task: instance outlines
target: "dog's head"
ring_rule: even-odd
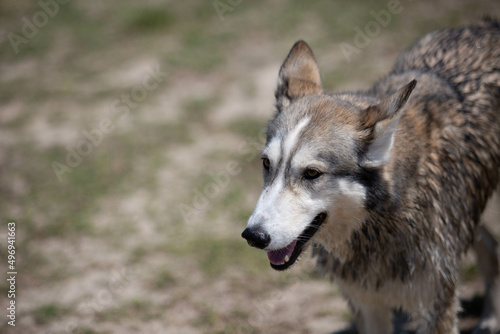
[[[311,50],[305,42],[299,41],[292,48],[280,70],[276,93],[277,113],[268,126],[266,145],[262,152],[264,187],[255,209],[242,235],[250,245],[266,250],[273,269],[284,270],[293,264],[311,239],[323,245],[327,250],[334,251],[336,245],[347,241],[353,231],[360,228],[368,211],[387,196],[383,187],[382,168],[389,162],[395,134],[402,109],[415,85],[415,80],[381,101],[355,94],[326,95],[323,91],[319,70]]]

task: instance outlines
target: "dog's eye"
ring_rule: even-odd
[[[264,169],[269,170],[271,164],[269,159],[268,158],[264,158],[262,159],[263,161],[263,165]]]
[[[316,169],[312,168],[308,168],[307,170],[306,168],[304,175],[305,179],[310,180],[318,178],[322,173]]]

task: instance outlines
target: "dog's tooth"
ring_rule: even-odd
[[[285,259],[285,263],[289,261],[289,257],[290,256],[286,255],[284,261]]]

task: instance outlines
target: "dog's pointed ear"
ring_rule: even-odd
[[[413,80],[395,93],[383,100],[380,104],[371,106],[366,109],[362,115],[361,122],[361,128],[370,131],[367,142],[363,158],[363,165],[370,167],[378,167],[386,164],[389,160],[392,147],[394,142],[394,138],[402,112],[401,112],[415,87],[417,82]]]
[[[319,70],[312,51],[305,41],[297,41],[291,49],[280,70],[278,80],[278,85],[275,94],[277,107],[279,112],[288,107],[293,100],[304,96],[321,94],[323,92]]]

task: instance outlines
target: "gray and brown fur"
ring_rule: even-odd
[[[396,308],[408,312],[419,325],[419,333],[457,334],[459,266],[461,257],[471,245],[482,254],[492,254],[495,250],[483,244],[492,237],[483,227],[478,227],[482,213],[499,180],[500,142],[500,24],[493,20],[485,20],[474,26],[434,32],[425,36],[400,56],[390,74],[376,83],[368,91],[327,94],[323,92],[319,71],[310,48],[303,42],[296,43],[281,68],[276,92],[277,112],[268,129],[268,141],[295,125],[304,117],[310,118],[309,124],[300,132],[299,144],[320,147],[321,157],[328,165],[323,182],[319,180],[316,185],[306,185],[292,179],[286,181],[292,192],[306,191],[314,193],[318,187],[336,186],[334,180],[340,178],[361,185],[365,192],[362,211],[358,212],[328,212],[328,218],[311,241],[320,267],[334,278],[350,303],[358,319],[358,330],[364,333],[391,333],[391,311]],[[386,162],[369,161],[371,146],[389,126],[396,126],[390,157]],[[495,289],[497,267],[490,276],[489,288]],[[273,173],[265,176],[266,185],[273,182]],[[337,227],[345,219],[345,227]],[[492,262],[499,266],[494,255]]]

